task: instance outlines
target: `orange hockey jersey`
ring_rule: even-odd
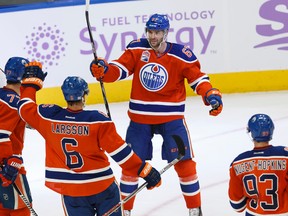
[[[278,146],[269,146],[265,148],[255,148],[254,150],[245,152],[239,155],[232,163],[230,167],[229,197],[232,208],[239,212],[246,210],[246,216],[260,216],[264,215],[283,216],[288,216],[288,147]]]
[[[119,59],[115,60],[110,63],[107,71],[103,79],[104,82],[112,82],[124,79],[133,74],[131,94],[128,113],[131,120],[139,123],[150,124],[158,124],[177,119],[183,118],[185,109],[186,92],[184,83],[186,79],[192,89],[198,94],[204,96],[207,91],[212,87],[209,81],[209,77],[200,70],[200,64],[193,52],[188,47],[181,45],[172,43],[168,43],[166,53],[158,57],[155,52],[150,46],[147,39],[140,39],[131,42]]]
[[[5,158],[15,155],[21,156],[23,148],[24,136],[25,126],[25,122],[21,119],[19,115],[18,116],[17,104],[20,99],[19,95],[14,91],[5,87],[0,89],[0,149],[1,147],[0,156],[0,162]],[[24,167],[20,171],[23,175],[25,172]]]
[[[76,112],[54,105],[47,104],[38,106],[35,102],[35,88],[27,87],[22,89],[21,94],[21,98],[18,109],[21,117],[41,134],[45,140],[46,148],[46,162],[45,185],[49,188],[63,195],[76,196],[87,196],[101,192],[111,185],[115,178],[105,151],[124,169],[132,176],[137,176],[137,172],[143,162],[140,159],[117,133],[113,122],[101,113],[97,111],[88,111],[80,110]]]

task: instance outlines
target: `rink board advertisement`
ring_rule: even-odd
[[[89,8],[90,22],[98,56],[103,57],[110,61],[120,56],[126,46],[131,40],[141,37],[145,37],[144,32],[145,24],[151,14],[158,13],[167,14],[170,20],[170,28],[168,36],[168,41],[184,44],[190,47],[201,62],[202,70],[211,76],[211,80],[216,82],[217,87],[229,92],[288,89],[287,84],[283,80],[287,79],[288,31],[288,2],[283,0],[257,1],[239,1],[235,2],[223,1],[166,0],[164,4],[161,0],[146,0],[142,1],[130,1],[102,3],[92,3]],[[89,65],[93,57],[85,16],[85,2],[82,4],[59,7],[55,7],[9,11],[0,12],[2,34],[1,35],[1,51],[0,65],[2,69],[10,56],[21,56],[42,62],[44,70],[48,72],[44,87],[40,94],[45,98],[50,95],[49,101],[56,102],[64,99],[50,97],[61,92],[59,87],[67,76],[74,75],[83,77],[90,85],[92,91],[100,92],[100,88],[90,73]],[[130,80],[112,84],[106,84],[108,98],[113,101],[127,100],[129,96]],[[88,100],[92,103],[102,100],[99,92],[99,98]],[[259,86],[258,79],[263,79],[264,83]],[[119,88],[124,90],[119,96]],[[235,85],[228,85],[234,81]],[[243,79],[244,83],[238,81]]]

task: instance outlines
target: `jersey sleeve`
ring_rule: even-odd
[[[112,82],[121,80],[125,79],[131,75],[133,74],[134,68],[136,64],[139,59],[137,59],[137,55],[139,51],[134,50],[131,46],[132,41],[126,48],[125,50],[120,57],[116,60],[111,61],[109,64],[108,70],[105,74],[104,78],[103,79],[104,82]],[[137,42],[137,41],[138,40],[134,41]]]
[[[111,61],[109,64],[108,69],[103,79],[104,82],[113,82],[125,79],[131,75],[132,74],[131,71],[133,71],[133,66],[135,64],[131,62],[135,61],[133,59],[132,53],[128,50],[124,50],[126,51],[121,55],[119,59]]]
[[[243,187],[241,179],[237,178],[237,177],[233,168],[233,166],[231,166],[230,169],[230,176],[228,193],[229,197],[230,204],[233,209],[238,212],[241,212],[245,210],[246,206],[246,198],[243,193]]]
[[[40,117],[38,113],[38,106],[36,103],[36,91],[34,88],[30,87],[21,87],[21,95],[20,100],[18,105],[18,109],[20,117],[26,122],[33,128],[37,128],[37,129],[41,134],[41,124]]]
[[[0,120],[0,145],[1,149],[0,154],[0,161],[12,155],[13,151],[11,139],[11,135],[19,121],[20,121],[20,118],[17,112],[17,108],[16,108],[11,105],[9,105],[9,102],[0,100],[0,107],[1,111]],[[10,98],[11,103],[13,99],[14,98]]]
[[[111,123],[106,123],[102,125],[100,130],[99,128],[99,139],[100,147],[102,147],[112,158],[124,171],[124,172],[128,173],[132,176],[138,176],[137,173],[142,163],[141,159],[134,153],[131,147],[126,144],[126,143],[120,136],[117,132],[115,126],[113,122],[109,122]]]
[[[208,74],[207,74],[201,70],[201,66],[199,61],[196,56],[193,52],[189,47],[178,44],[172,44],[172,48],[170,52],[171,57],[172,56],[177,56],[177,60],[174,64],[174,66],[179,70],[177,71],[182,71],[182,76],[187,79],[188,84],[195,93],[204,97],[207,91],[212,88]],[[172,71],[175,68],[171,68]]]

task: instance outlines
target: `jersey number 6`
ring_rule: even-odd
[[[77,148],[78,144],[77,140],[73,138],[63,138],[61,141],[62,148],[64,153],[66,157],[66,164],[69,168],[74,169],[81,168],[83,165],[83,161],[82,157],[80,153],[74,150],[71,150]],[[69,148],[70,150],[68,150]]]

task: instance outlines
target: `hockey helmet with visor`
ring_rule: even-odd
[[[258,142],[266,142],[271,140],[273,135],[274,129],[274,124],[272,120],[268,115],[264,114],[255,114],[249,119],[247,128],[247,132],[252,134],[251,135],[252,139]]]
[[[25,71],[25,65],[29,63],[30,62],[26,59],[21,57],[13,57],[9,58],[5,66],[4,73],[6,77],[7,82],[13,83],[17,83],[21,82],[23,75]]]
[[[85,94],[87,95],[89,94],[89,90],[87,82],[83,79],[79,77],[75,76],[68,76],[64,81],[61,87],[65,100],[71,102],[76,101],[80,101]]]
[[[152,15],[146,23],[146,31],[149,30],[169,30],[170,24],[169,25],[169,20],[167,16],[168,15],[155,14],[153,15]]]

